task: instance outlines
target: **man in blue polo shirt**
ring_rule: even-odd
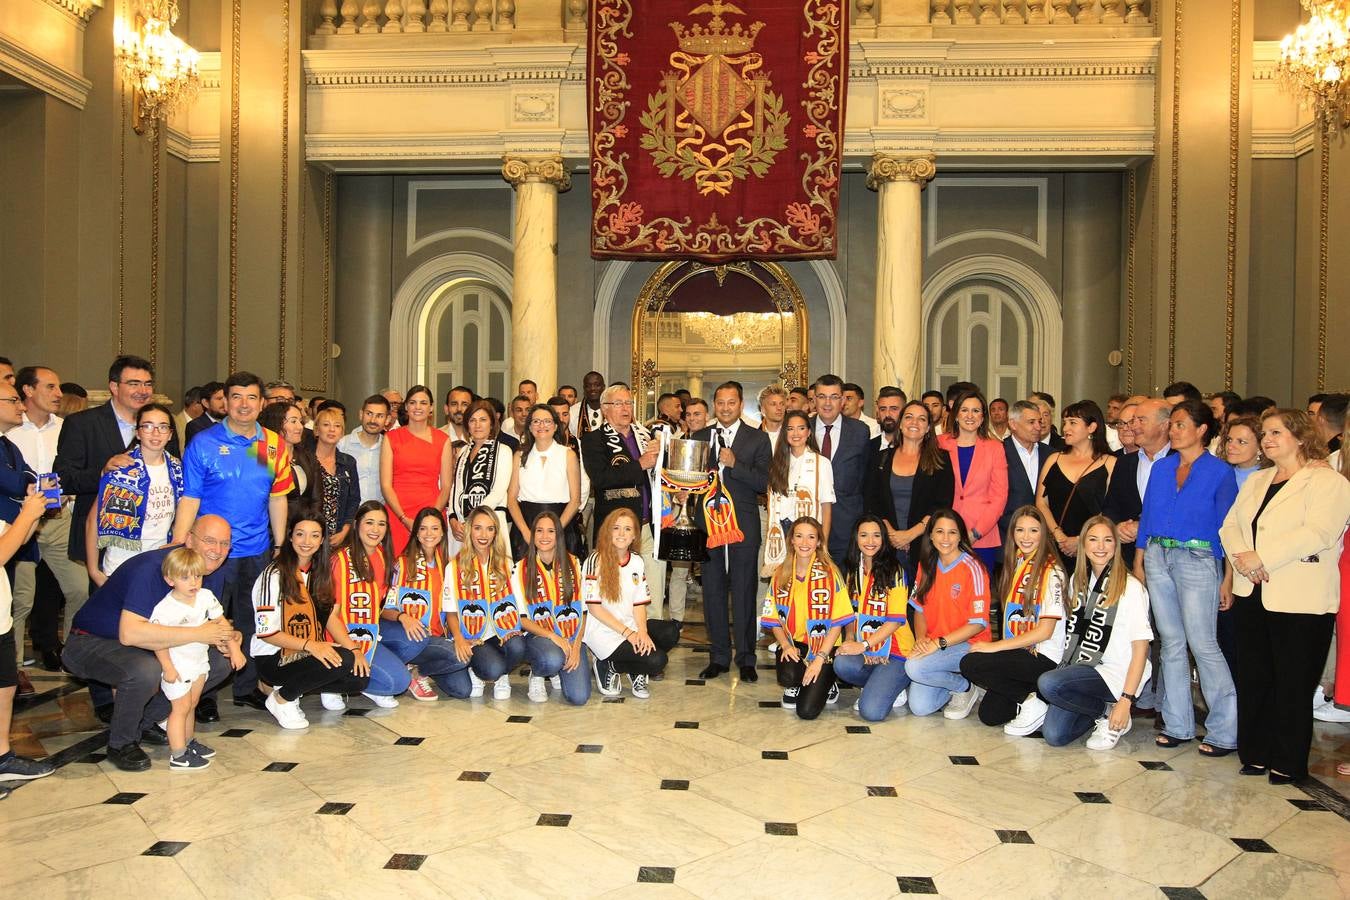
[[[161,572],[164,559],[176,546],[172,545],[135,555],[121,565],[89,599],[75,617],[61,658],[66,668],[77,677],[116,688],[107,749],[107,760],[125,771],[144,771],[152,765],[139,743],[167,744],[167,737],[157,724],[168,716],[171,705],[161,690],[162,667],[153,651],[198,642],[210,644],[210,667],[205,690],[212,690],[229,675],[231,665],[219,649],[236,633],[229,619],[219,618],[193,628],[152,624],[148,618],[169,589]],[[198,518],[182,543],[205,557],[207,570],[202,586],[219,595],[231,542],[231,527],[221,516],[209,515]]]
[[[287,514],[286,496],[293,484],[291,451],[276,433],[261,427],[256,421],[263,404],[262,382],[255,374],[237,371],[226,380],[227,418],[198,434],[183,456],[184,492],[177,511],[174,530],[175,541],[183,538],[199,515],[221,515],[231,526],[233,539],[229,557],[224,566],[222,604],[241,632],[245,655],[251,659],[236,675],[233,684],[234,704],[264,711],[266,698],[257,688],[257,677],[250,650],[254,626],[251,591],[257,578],[283,540]],[[205,692],[196,709],[196,720],[204,724],[220,720],[213,693]]]

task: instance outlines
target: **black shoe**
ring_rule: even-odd
[[[61,651],[59,650],[42,650],[40,654],[40,660],[41,666],[45,671],[54,672],[59,672],[63,670],[61,658]]]
[[[741,682],[754,683],[758,681],[758,676],[755,666],[751,665],[742,665],[739,669]]]
[[[1288,785],[1293,783],[1297,779],[1293,776],[1282,774],[1271,770],[1268,774],[1268,782],[1272,785]]]
[[[26,781],[48,776],[56,772],[56,767],[48,761],[40,761],[17,755],[10,752],[0,765],[0,782],[15,781]]]
[[[166,731],[157,724],[143,729],[139,743],[154,746],[168,746],[169,740]]]
[[[266,706],[267,696],[260,691],[256,689],[249,694],[242,696],[234,696],[233,701],[234,705],[238,707],[248,707],[260,711],[266,711]],[[199,703],[198,710],[200,711],[201,707],[201,703]],[[218,718],[211,720],[218,721]]]
[[[94,714],[99,721],[105,724],[109,724],[113,716],[114,708],[114,703],[108,703],[99,705],[94,707]]]
[[[729,671],[729,667],[719,664],[710,662],[708,666],[699,673],[699,678],[704,680],[716,678]]]
[[[1240,767],[1239,774],[1243,776],[1259,776],[1267,774],[1267,767],[1250,764],[1247,764]]]
[[[220,720],[216,698],[204,698],[200,699],[195,710],[195,722],[202,724],[210,724],[218,722]]]
[[[117,748],[109,746],[107,750],[107,760],[120,770],[131,772],[145,771],[151,768],[151,758],[135,743],[131,743],[123,747]]]

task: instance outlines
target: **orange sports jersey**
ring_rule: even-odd
[[[983,629],[968,640],[972,643],[990,640],[989,617],[990,594],[987,574],[981,563],[969,554],[963,554],[949,567],[944,568],[939,561],[934,582],[929,590],[921,607],[916,606],[924,615],[927,636],[934,639],[946,636],[967,624],[981,624]],[[915,583],[926,577],[921,567]]]

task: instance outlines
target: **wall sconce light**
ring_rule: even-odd
[[[1350,129],[1350,0],[1302,0],[1302,5],[1311,14],[1309,20],[1299,25],[1295,32],[1285,36],[1281,43],[1281,57],[1277,70],[1284,86],[1295,94],[1303,105],[1310,107],[1328,134],[1333,134],[1340,128]]]
[[[134,129],[138,135],[144,133],[146,127],[167,117],[179,106],[191,101],[199,86],[199,55],[194,49],[171,32],[172,25],[178,20],[178,0],[142,0],[132,22],[118,19],[115,25],[116,59],[133,91]]]

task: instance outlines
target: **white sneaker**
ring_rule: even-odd
[[[648,675],[642,675],[630,676],[631,691],[633,696],[638,699],[650,699]]]
[[[550,677],[549,682],[555,692],[562,692],[562,684],[560,674]]]
[[[900,692],[892,705],[892,709],[899,709],[905,706],[907,702],[907,689]]]
[[[944,717],[953,720],[965,719],[985,692],[982,688],[972,686],[969,690],[959,693],[954,693],[943,710]]]
[[[371,694],[367,692],[362,692],[365,697],[380,708],[395,708],[399,706],[399,700],[395,697]]]
[[[273,691],[266,699],[265,706],[283,729],[303,729],[308,727],[309,723],[296,700],[288,703],[281,700],[279,692]]]
[[[1026,736],[1032,734],[1042,726],[1049,706],[1034,693],[1026,698],[1019,706],[1017,715],[1003,727],[1004,733],[1013,736]]]
[[[1328,705],[1332,705],[1332,700],[1326,696],[1324,689],[1319,685],[1314,691],[1312,707],[1315,710]]]
[[[546,679],[542,677],[532,676],[528,680],[527,696],[530,701],[538,703],[547,702],[548,697]]]
[[[800,692],[800,687],[789,687],[784,689],[780,703],[780,706],[785,709],[795,709]]]
[[[344,711],[347,707],[344,696],[339,693],[329,693],[325,692],[320,695],[323,708],[330,711]]]
[[[1095,729],[1087,741],[1087,748],[1091,750],[1109,750],[1114,748],[1122,736],[1129,732],[1132,726],[1132,720],[1127,719],[1125,727],[1118,732],[1110,727],[1108,717],[1102,717],[1096,721]]]
[[[512,691],[508,673],[502,676],[494,682],[493,691],[493,699],[497,701],[504,701],[510,699]]]
[[[860,697],[857,701],[856,699],[853,708],[853,712],[860,712]]]
[[[1317,721],[1333,723],[1343,723],[1350,722],[1350,710],[1344,710],[1337,707],[1331,702],[1315,709],[1313,715]]]
[[[470,698],[481,698],[484,694],[485,684],[473,671],[470,667],[469,673],[471,684]]]

